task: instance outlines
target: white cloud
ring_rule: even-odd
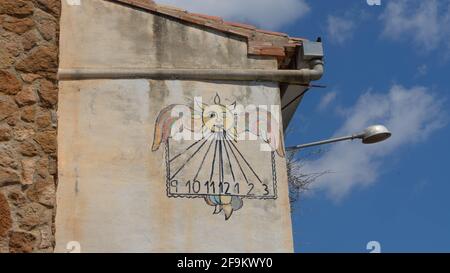
[[[423,1],[414,0],[412,1],[400,0],[398,1],[392,1],[388,3],[384,12],[381,17],[384,24],[383,36],[394,40],[405,41],[414,41],[417,47],[429,51],[434,50],[444,46],[446,50],[450,49],[450,1],[446,0],[442,1],[431,0]]]
[[[353,21],[352,20],[341,17],[333,16],[334,15],[329,15],[327,19],[327,34],[331,42],[338,44],[342,44],[352,37],[355,30],[355,25]]]
[[[310,11],[309,5],[303,0],[243,0],[160,0],[157,3],[167,4],[187,9],[188,11],[223,17],[228,20],[254,24],[260,27],[274,30],[286,25],[291,24],[305,15]]]
[[[434,131],[444,126],[448,120],[441,101],[425,87],[415,87],[408,89],[399,85],[394,85],[387,94],[382,94],[367,92],[360,97],[355,106],[346,112],[346,119],[342,127],[336,132],[337,136],[352,134],[373,124],[384,124],[393,132],[392,137],[384,142],[373,145],[361,145],[359,141],[339,143],[329,146],[330,150],[318,159],[306,161],[301,169],[302,173],[318,173],[326,171],[333,172],[319,178],[314,184],[316,189],[326,191],[334,199],[338,200],[350,192],[356,186],[366,186],[374,183],[383,171],[382,167],[389,164],[390,156],[397,152],[401,147],[426,140]]]
[[[337,92],[336,91],[332,91],[322,96],[322,97],[318,107],[319,110],[324,110],[335,100],[337,96]]]
[[[423,64],[418,67],[417,66],[417,71],[416,76],[421,77],[419,76],[424,76],[428,74],[428,66],[425,64]]]

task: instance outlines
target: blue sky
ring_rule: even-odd
[[[331,171],[331,173],[321,177],[296,205],[292,217],[296,252],[368,252],[365,245],[370,241],[379,241],[382,252],[450,252],[450,175],[446,170],[450,165],[450,133],[448,112],[450,81],[450,1],[381,0],[381,6],[369,6],[365,0],[330,1],[326,0],[243,0],[218,1],[214,0],[194,1],[165,0],[161,1],[197,11],[254,24],[267,28],[314,40],[320,35],[323,39],[326,57],[326,72],[320,83],[327,85],[327,89],[314,89],[305,97],[292,122],[294,131],[287,136],[287,146],[354,132],[376,123],[387,124],[394,134],[391,139],[375,146],[366,146],[356,142],[327,146],[322,154],[310,157],[311,150],[304,150],[298,155],[303,161],[303,172]]]
[[[405,111],[367,118],[368,123],[389,123],[394,135],[393,139],[373,147],[366,147],[358,143],[351,143],[325,147],[327,151],[314,164],[313,170],[327,169],[335,173],[322,177],[319,188],[298,203],[292,217],[296,252],[367,252],[366,243],[373,240],[380,241],[382,252],[450,252],[450,175],[445,170],[450,161],[450,129],[447,125],[450,60],[444,60],[450,51],[448,36],[434,41],[432,37],[416,37],[423,27],[429,30],[440,28],[436,33],[449,32],[450,25],[440,25],[450,14],[448,8],[450,1],[426,1],[430,7],[420,6],[419,1],[397,1],[397,5],[384,0],[380,7],[368,6],[363,0],[347,1],[319,1],[309,2],[312,11],[295,24],[282,29],[294,35],[303,35],[310,38],[321,35],[325,41],[327,71],[321,82],[329,87],[325,90],[315,90],[307,95],[294,119],[298,132],[288,137],[287,144],[307,142],[341,133],[351,133],[350,128],[357,130],[352,123],[361,124],[356,117],[371,115],[370,103],[377,102],[381,104],[387,101],[388,107],[406,107]],[[397,85],[402,87],[406,95],[394,104],[388,94]],[[366,177],[362,175],[341,175],[342,172],[355,172],[355,166],[366,172],[370,169],[376,172]],[[343,21],[341,29],[330,26],[328,18],[337,18]],[[430,131],[419,140],[411,142],[409,134],[419,134],[424,129]],[[361,102],[361,96],[371,91],[368,105]],[[416,115],[424,116],[431,115],[431,118],[409,118]],[[430,103],[422,104],[425,96]],[[400,124],[392,121],[400,118]],[[431,126],[437,119],[439,124]],[[422,16],[428,18],[423,23]],[[437,7],[435,15],[433,4]],[[396,15],[395,19],[388,18]]]

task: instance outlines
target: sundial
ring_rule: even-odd
[[[155,124],[155,134],[152,151],[158,150],[164,144],[165,157],[167,196],[171,198],[203,198],[207,204],[214,207],[214,214],[223,213],[227,221],[234,212],[242,208],[244,203],[244,199],[277,199],[276,156],[284,156],[283,148],[275,148],[268,151],[260,149],[262,143],[275,143],[269,135],[256,132],[254,126],[247,126],[243,129],[238,129],[239,119],[245,119],[249,114],[238,114],[234,111],[236,104],[226,106],[222,104],[220,98],[217,94],[214,100],[214,104],[206,105],[202,104],[198,109],[187,108],[194,113],[189,116],[190,122],[181,122],[182,117],[173,112],[179,105],[170,105],[161,110]],[[173,132],[180,131],[193,124],[199,124],[201,132],[200,136],[194,139],[189,138],[179,139],[173,136]],[[257,137],[251,140],[245,139],[241,134],[252,134]],[[261,121],[266,122],[272,116],[266,115]],[[281,135],[277,126],[276,134]],[[188,106],[184,105],[184,110]]]

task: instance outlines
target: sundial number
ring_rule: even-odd
[[[201,185],[199,181],[196,180],[192,182],[190,180],[186,182],[186,186],[188,189],[189,194],[193,193],[197,194],[199,193],[201,189]]]
[[[229,191],[230,187],[230,183],[226,182],[222,182],[220,183],[219,184],[220,193],[222,194],[230,194]]]
[[[204,187],[205,185],[208,194],[215,194],[216,192],[215,186],[215,182],[213,181],[209,182],[208,180],[206,183],[205,181]]]
[[[179,184],[177,180],[173,180],[169,182],[171,183],[170,184],[171,188],[174,188],[175,189],[175,193],[178,193],[178,186]]]
[[[253,183],[249,183],[248,186],[249,186],[249,190],[247,194],[250,195],[254,195],[252,192],[255,186]]]
[[[236,194],[240,194],[240,188],[239,183],[236,183],[234,187],[234,193]]]
[[[243,196],[256,197],[254,196],[269,197],[272,193],[272,189],[269,185],[265,184],[253,183],[248,183],[242,184],[238,182],[229,182],[207,181],[205,182],[197,180],[180,181],[175,179],[170,181],[169,187],[169,192],[173,194],[181,194],[201,196],[206,195],[228,195]]]

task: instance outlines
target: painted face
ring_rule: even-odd
[[[232,112],[224,105],[217,104],[205,107],[203,113],[203,123],[205,127],[214,133],[230,130],[234,125],[234,116]]]

